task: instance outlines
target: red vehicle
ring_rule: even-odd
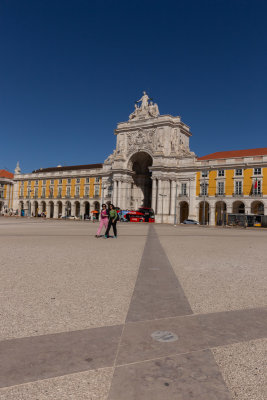
[[[126,215],[125,217],[131,222],[155,222],[154,216],[154,212],[151,208],[147,208],[144,207],[140,208],[139,207],[138,211],[129,211]]]
[[[147,222],[155,222],[155,218],[153,209],[152,208],[142,207],[138,209],[138,213],[139,212],[143,213],[144,217],[144,221]]]

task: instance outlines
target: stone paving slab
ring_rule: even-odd
[[[56,378],[40,380],[33,382],[5,388],[0,390],[0,400],[106,400],[108,395],[113,374],[113,368],[105,368],[103,369],[93,370],[62,376]]]
[[[212,354],[208,349],[204,351],[183,355],[169,357],[120,367],[116,368],[108,400],[181,400],[231,400],[231,397]]]
[[[109,326],[111,327],[98,328],[87,330],[60,333],[56,334],[9,340],[0,342],[0,388],[53,377],[103,367],[109,367],[113,366],[122,330],[122,326]]]
[[[190,352],[208,348],[226,345],[242,341],[261,338],[267,336],[267,308],[259,309],[244,310],[203,315],[182,316],[180,317],[126,324],[121,341],[117,361],[117,365],[137,362],[170,355]],[[162,343],[155,340],[150,336],[157,331],[170,332],[174,334],[178,337],[177,341]]]
[[[180,284],[162,247],[153,226],[151,226],[140,265],[139,272],[135,286],[127,317],[126,322],[140,321],[144,320],[169,317],[183,315],[192,314],[192,310]]]

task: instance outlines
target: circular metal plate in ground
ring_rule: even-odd
[[[156,331],[152,333],[151,336],[154,340],[161,342],[173,342],[178,340],[178,336],[175,334],[171,332],[167,331]]]

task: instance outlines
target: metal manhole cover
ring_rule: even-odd
[[[156,331],[152,333],[151,336],[154,340],[161,342],[173,342],[178,340],[178,336],[175,334],[171,332],[167,331]]]

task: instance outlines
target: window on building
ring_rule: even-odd
[[[99,196],[99,185],[95,185],[94,190],[94,194],[95,196]]]
[[[186,196],[187,194],[187,183],[182,183],[181,186],[181,195],[182,195]]]
[[[202,177],[208,177],[208,171],[204,170],[203,172],[202,170]]]
[[[27,196],[30,197],[31,191],[31,189],[29,187],[27,190]]]
[[[37,197],[38,195],[38,188],[35,188],[34,191],[34,196]]]
[[[53,186],[54,182],[54,179],[51,179],[51,183]]]
[[[87,177],[86,178],[86,183],[89,183],[89,179],[91,178]]]
[[[80,178],[77,178],[76,181],[76,183],[80,183]]]
[[[68,197],[69,195],[70,197],[70,187],[67,187],[66,193]]]
[[[254,168],[254,175],[261,175],[261,168]]]
[[[235,181],[235,194],[237,195],[241,195],[242,193],[242,181]]]
[[[35,185],[38,185],[38,180],[36,180],[35,183]]]
[[[45,198],[45,188],[42,188],[42,197]]]
[[[208,184],[206,183],[202,183],[201,186],[201,194],[202,196],[206,196],[208,192]]]
[[[60,186],[58,189],[58,197],[61,197],[62,195],[62,189]]]
[[[44,180],[42,182],[44,186],[46,184],[46,180]]]
[[[100,178],[98,177],[96,177],[95,180],[96,183],[99,183],[100,182]]]
[[[225,171],[223,170],[218,170],[218,176],[220,177],[224,177],[225,173]]]
[[[87,195],[88,197],[89,193],[89,186],[85,186],[85,195]]]
[[[113,186],[111,185],[109,186],[108,187],[108,194],[107,192],[108,197],[111,197],[112,195]]]
[[[59,179],[59,184],[62,184],[62,179]]]
[[[218,195],[224,195],[224,182],[218,182]]]
[[[235,171],[235,175],[238,176],[242,176],[242,169],[236,169]]]
[[[78,186],[76,186],[75,191],[76,196],[79,196],[80,192],[80,187]]]
[[[253,194],[261,194],[262,187],[262,183],[261,180],[257,180],[257,178],[253,183],[253,191],[252,189]]]
[[[68,184],[71,184],[71,178],[68,178],[67,181]]]

